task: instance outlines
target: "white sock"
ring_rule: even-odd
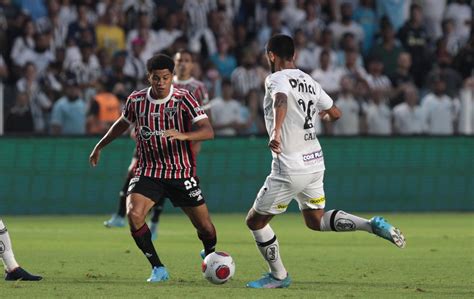
[[[370,233],[373,233],[369,220],[350,214],[340,210],[331,210],[326,212],[321,219],[320,230],[323,231],[334,231],[339,232],[354,231],[359,230],[366,231]]]
[[[12,249],[10,238],[7,230],[1,219],[0,220],[0,257],[3,261],[5,267],[7,271],[11,271],[18,267],[20,267],[19,266],[15,259]]]
[[[259,250],[269,266],[271,274],[278,279],[283,279],[287,277],[287,272],[282,262],[279,252],[279,244],[277,239],[271,227],[267,224],[265,227],[259,230],[251,231],[257,244]]]

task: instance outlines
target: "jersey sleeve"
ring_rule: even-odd
[[[276,94],[277,93],[282,93],[286,95],[288,95],[289,92],[291,88],[287,79],[285,75],[276,73],[269,76],[266,81],[267,89],[273,99]]]
[[[128,98],[124,107],[123,106],[122,114],[122,118],[124,119],[131,124],[135,122],[136,120],[136,118],[134,104],[131,97],[128,97]]]
[[[194,96],[190,93],[187,93],[183,98],[183,109],[185,110],[193,124],[199,121],[199,120],[207,118],[207,116],[203,109],[200,106],[198,102]]]
[[[317,108],[321,111],[330,109],[334,104],[334,103],[331,97],[319,86],[320,90],[319,98],[317,102]]]

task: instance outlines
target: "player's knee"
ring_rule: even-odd
[[[253,217],[249,213],[246,218],[246,223],[247,227],[251,230],[257,230],[263,228],[265,225]]]
[[[306,225],[309,229],[317,231],[320,231],[320,223],[317,221],[306,221]]]
[[[133,209],[129,209],[127,212],[128,219],[133,223],[136,223],[144,221],[146,215],[145,215],[141,212],[137,210],[132,208]]]

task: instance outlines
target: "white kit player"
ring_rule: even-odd
[[[264,183],[247,217],[246,222],[254,237],[259,250],[269,266],[270,272],[259,279],[248,283],[246,287],[257,288],[284,288],[290,285],[291,279],[284,266],[279,251],[278,239],[269,224],[273,216],[285,212],[291,200],[296,199],[308,228],[318,231],[328,231],[343,232],[360,230],[369,232],[388,240],[402,249],[405,245],[405,239],[401,232],[378,215],[369,220],[352,215],[339,210],[324,211],[325,205],[325,196],[323,186],[323,180],[325,167],[322,149],[316,136],[315,126],[318,116],[324,121],[334,121],[341,117],[341,111],[334,105],[333,101],[309,75],[296,68],[294,62],[294,43],[291,37],[279,34],[272,37],[267,44],[267,56],[272,72],[266,79],[266,92],[264,101],[265,121],[270,138],[269,146],[273,157],[271,172]]]

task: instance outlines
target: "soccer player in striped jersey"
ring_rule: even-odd
[[[205,110],[209,118],[210,116],[210,109],[208,92],[204,83],[192,77],[192,72],[194,65],[193,57],[191,52],[182,48],[174,55],[175,69],[175,75],[173,78],[173,85],[174,87],[188,90],[195,98],[203,110]],[[123,227],[124,225],[126,195],[129,181],[133,176],[136,160],[136,151],[129,167],[127,178],[120,195],[119,210],[110,219],[104,222],[105,227]],[[153,208],[150,223],[150,230],[152,234],[152,240],[156,240],[158,235],[158,226],[160,217],[164,207],[165,197],[156,202]],[[192,142],[192,151],[195,157],[200,152],[201,146],[200,142]]]
[[[323,153],[315,131],[317,115],[325,121],[335,121],[341,117],[340,111],[319,84],[307,74],[296,68],[294,61],[295,57],[293,38],[280,34],[271,37],[267,45],[267,56],[272,74],[265,79],[266,92],[264,100],[265,122],[270,139],[269,145],[273,159],[271,172],[260,190],[246,219],[247,225],[254,237],[257,247],[270,268],[270,272],[259,279],[248,283],[246,287],[257,288],[284,288],[290,286],[291,280],[283,264],[279,249],[279,243],[275,234],[269,223],[275,215],[285,212],[292,199],[296,199],[305,221],[307,227],[316,231],[332,231],[336,232],[365,231],[386,239],[402,249],[405,245],[405,240],[401,232],[381,217],[377,216],[369,220],[338,210],[325,211],[325,198],[323,183],[325,166]]]
[[[18,280],[27,281],[38,281],[42,279],[42,276],[33,275],[29,273],[21,267],[20,267],[15,258],[13,251],[10,237],[7,229],[4,224],[0,218],[0,258],[3,262],[5,270],[5,281],[14,281]]]
[[[191,142],[211,139],[215,136],[212,127],[205,113],[189,91],[173,87],[172,82],[174,62],[169,56],[159,54],[147,61],[147,76],[151,86],[143,90],[134,92],[129,97],[124,108],[122,117],[116,122],[94,148],[89,158],[91,165],[96,166],[103,148],[126,131],[131,124],[135,125],[138,160],[138,166],[135,171],[135,177],[130,180],[127,198],[127,214],[133,239],[151,264],[152,270],[149,282],[165,281],[169,279],[168,271],[161,261],[152,243],[150,230],[145,221],[146,215],[156,202],[164,196],[169,198],[174,206],[180,207],[189,218],[196,229],[204,248],[204,255],[214,252],[217,241],[215,228],[212,222],[199,185],[199,180],[196,174],[196,164],[191,148]]]

